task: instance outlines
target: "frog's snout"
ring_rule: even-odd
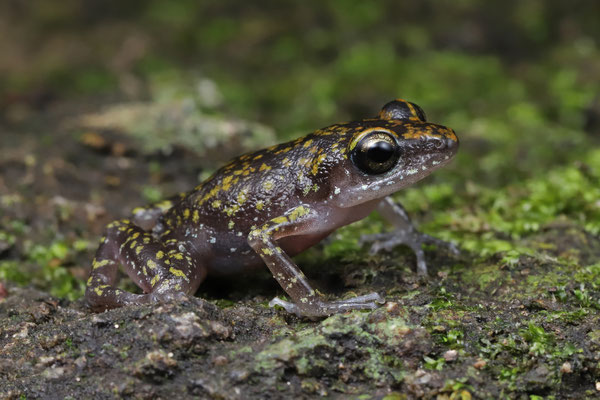
[[[446,136],[445,139],[445,147],[449,150],[454,154],[458,150],[459,144],[458,138],[454,135],[452,136]]]
[[[440,138],[441,145],[440,150],[444,150],[450,152],[453,156],[457,151],[459,146],[459,142],[458,138],[455,133],[452,129],[449,129],[444,133],[442,138]]]
[[[443,137],[439,137],[429,138],[428,140],[432,142],[434,146],[437,151],[450,152],[453,154],[457,151],[459,143],[456,136],[452,131],[452,134],[444,135]]]

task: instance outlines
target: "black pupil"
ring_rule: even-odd
[[[367,151],[367,155],[368,159],[374,162],[380,163],[384,163],[390,159],[394,154],[394,147],[389,142],[385,141],[378,141],[370,146]]]

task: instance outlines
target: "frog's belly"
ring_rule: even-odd
[[[213,257],[208,261],[207,266],[209,274],[214,275],[228,275],[242,272],[258,268],[265,265],[262,258],[250,247],[244,239],[235,237],[237,238],[227,241],[228,246],[220,246],[213,249]],[[316,234],[289,236],[281,239],[277,242],[286,254],[293,256],[317,244],[331,233],[331,231]]]
[[[293,256],[317,244],[335,230],[340,227],[361,219],[370,213],[380,200],[378,199],[350,208],[330,208],[318,214],[324,218],[308,220],[304,223],[298,225],[298,232],[309,232],[309,233],[286,236],[277,241],[280,246],[287,255]],[[247,232],[239,236],[227,235],[217,241],[209,250],[212,256],[207,261],[208,272],[213,275],[222,275],[233,274],[265,265],[262,259],[247,243]]]

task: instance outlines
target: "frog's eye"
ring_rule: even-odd
[[[399,147],[395,139],[388,133],[379,131],[375,131],[360,139],[356,146],[351,150],[351,160],[355,166],[365,173],[372,175],[381,174],[390,170],[396,163],[400,156],[400,152]]]

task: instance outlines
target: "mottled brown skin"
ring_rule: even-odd
[[[419,180],[450,160],[458,149],[458,139],[451,129],[427,122],[420,107],[402,100],[387,103],[376,118],[330,126],[298,139],[235,158],[190,192],[153,206],[134,210],[132,219],[110,223],[93,262],[93,268],[87,285],[86,298],[91,307],[96,310],[181,297],[195,292],[207,274],[220,275],[233,274],[266,264],[293,302],[289,303],[276,298],[271,302],[299,315],[320,316],[355,308],[374,308],[381,299],[376,293],[347,300],[325,302],[318,296],[290,257],[314,245],[338,228],[363,218],[376,208],[399,229],[392,235],[378,236],[373,249],[390,248],[399,244],[407,244],[417,252],[419,273],[427,273],[420,244],[436,240],[417,232],[401,207],[394,204],[387,196]],[[132,294],[113,287],[119,263],[145,294]]]

